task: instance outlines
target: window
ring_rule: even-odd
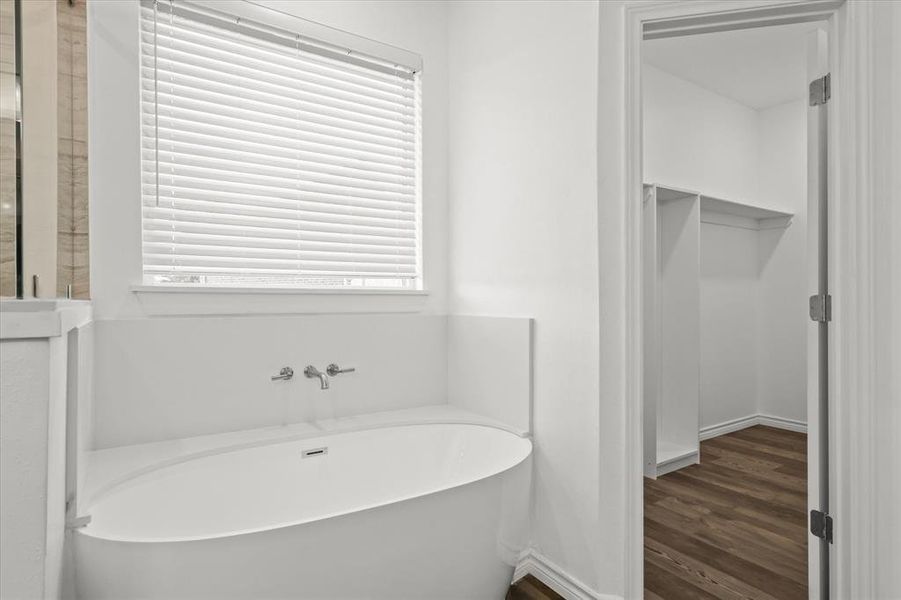
[[[185,1],[143,1],[141,11],[142,177],[143,267],[144,284],[197,286],[306,288],[420,288],[421,277],[420,242],[420,114],[418,65],[406,66],[235,15],[229,15]],[[247,10],[266,10],[248,3]]]

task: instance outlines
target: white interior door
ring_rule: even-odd
[[[655,186],[645,185],[642,209],[642,271],[643,319],[643,436],[644,471],[645,476],[656,480],[657,472],[657,451],[658,369],[659,348],[658,344],[657,275],[657,202]]]
[[[829,322],[831,310],[828,282],[828,228],[827,197],[828,113],[831,82],[829,78],[827,36],[827,31],[819,29],[808,34],[808,80],[810,84],[810,99],[808,111],[808,288],[811,294],[811,321],[808,332],[808,507],[810,516],[808,548],[809,598],[814,599],[829,599],[829,556],[831,544],[831,520],[829,516],[829,408],[828,363]],[[825,536],[819,538],[814,531]]]

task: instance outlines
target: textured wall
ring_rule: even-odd
[[[89,282],[88,218],[87,101],[86,0],[77,0],[71,4],[66,0],[57,0],[58,100],[58,187],[57,296],[66,296],[67,285],[72,284],[74,298],[86,299],[90,297]]]
[[[73,285],[73,297],[89,298],[87,151],[86,2],[78,0],[71,4],[66,0],[58,0],[56,5],[57,33],[57,195],[56,225],[47,224],[57,230],[55,293],[43,294],[49,296],[65,296],[69,284]],[[17,177],[16,118],[16,70],[14,1],[0,2],[0,97],[0,297],[16,296],[16,199]]]
[[[0,297],[16,296],[16,188],[15,97],[15,38],[14,3],[10,1],[0,2]]]

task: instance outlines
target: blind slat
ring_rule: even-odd
[[[295,273],[298,260],[282,260],[267,258],[252,258],[248,257],[237,259],[226,257],[208,256],[200,257],[184,255],[175,256],[169,255],[157,255],[147,253],[145,257],[145,265],[158,267],[169,266],[174,270],[198,273],[208,269],[220,272],[239,272],[243,270],[268,270],[276,272]],[[311,258],[301,261],[305,270],[333,274],[343,273],[350,276],[373,274],[381,274],[414,275],[412,269],[406,269],[399,265],[395,269],[391,265],[377,264],[368,264],[361,262],[342,262],[335,260],[318,260]]]
[[[146,282],[220,286],[328,287],[365,286],[412,287],[420,281],[419,188],[419,76],[335,54],[313,52],[308,40],[294,48],[283,42],[293,34],[286,33],[275,44],[271,29],[265,36],[253,27],[206,13],[188,2],[177,2],[177,10],[157,10],[145,4],[142,9],[141,48],[143,264]]]
[[[220,147],[166,139],[157,141],[154,149],[146,139],[143,144],[142,159],[155,162],[157,152],[164,152],[176,162],[193,157],[206,157],[213,163],[249,163],[283,169],[292,170],[299,166],[303,170],[352,180],[415,186],[415,180],[411,171],[402,168],[377,170],[367,169],[357,161],[338,161],[333,158],[330,164],[329,158],[307,153],[299,157],[297,153],[282,152],[271,147],[258,150],[254,148]]]
[[[301,239],[257,238],[253,240],[255,248],[270,249],[295,250],[299,248],[309,248],[313,250],[341,252],[349,252],[359,249],[374,254],[383,254],[410,253],[415,252],[415,244],[410,240],[397,240],[393,243],[384,245],[374,244],[353,243],[345,241],[325,241]],[[176,232],[161,230],[147,230],[144,234],[144,241],[150,243],[178,243],[188,245],[202,246],[207,245],[233,247],[239,249],[246,246],[247,238],[243,236],[229,236],[231,235]]]
[[[209,230],[221,225],[297,230],[301,228],[324,232],[331,232],[339,236],[345,232],[360,233],[369,233],[373,235],[400,236],[406,233],[409,237],[413,236],[415,226],[414,222],[397,222],[387,225],[371,220],[354,224],[349,218],[342,221],[337,219],[317,220],[313,218],[299,219],[284,219],[227,213],[214,213],[186,210],[175,208],[144,207],[145,219],[164,221],[176,231],[181,222],[204,224]]]
[[[287,134],[292,136],[307,134],[312,137],[324,138],[338,144],[368,148],[386,154],[398,154],[404,152],[412,152],[415,138],[412,133],[399,133],[395,136],[373,134],[362,129],[352,130],[311,114],[298,111],[293,115],[280,114],[270,107],[259,107],[254,110],[232,106],[207,99],[199,99],[172,92],[170,86],[161,87],[157,92],[143,92],[144,100],[148,102],[158,101],[157,114],[191,119],[212,125],[226,127],[230,126],[245,130],[261,128],[272,134]],[[265,108],[266,112],[261,112],[259,108]]]
[[[393,232],[389,235],[382,231],[372,230],[353,232],[343,232],[336,236],[334,231],[318,231],[314,229],[297,230],[272,227],[248,227],[240,225],[222,224],[211,225],[187,221],[180,223],[178,229],[174,230],[169,220],[151,218],[146,221],[144,229],[145,236],[157,235],[162,236],[187,235],[210,236],[226,236],[246,238],[252,246],[260,245],[265,246],[274,241],[279,242],[296,243],[300,241],[319,241],[329,243],[336,243],[370,245],[400,245],[409,244],[416,245],[415,237],[411,234],[405,235]]]
[[[243,184],[227,181],[219,181],[212,177],[191,177],[184,174],[180,176],[163,172],[158,177],[152,173],[145,173],[143,180],[144,186],[156,187],[158,198],[171,198],[181,190],[192,190],[220,192],[222,196],[239,197],[244,198],[244,202],[254,202],[254,198],[259,198],[261,204],[268,199],[303,200],[345,206],[353,206],[358,204],[362,206],[395,208],[399,203],[416,204],[411,198],[377,198],[373,196],[366,198],[355,195],[312,191],[290,187],[274,188],[261,185]]]
[[[301,107],[313,107],[321,112],[339,116],[348,120],[392,129],[398,121],[412,123],[414,119],[412,99],[409,103],[409,110],[403,103],[400,110],[373,109],[369,103],[350,102],[324,95],[306,92],[282,86],[275,86],[269,81],[233,76],[226,81],[211,81],[203,77],[204,70],[166,61],[157,60],[155,72],[166,78],[168,83],[178,85],[183,89],[193,89],[197,93],[212,91],[251,101],[271,103],[284,108],[295,110]],[[142,69],[142,74],[149,75],[154,72],[154,64],[147,64]]]
[[[146,196],[146,205],[159,207],[172,206],[187,208],[195,206],[202,206],[213,212],[216,206],[222,205],[220,211],[237,211],[280,212],[287,214],[302,211],[332,215],[354,215],[366,218],[396,219],[403,218],[415,219],[415,204],[403,202],[382,202],[367,204],[356,202],[351,203],[325,202],[315,195],[310,195],[311,200],[303,197],[291,198],[260,197],[231,193],[225,193],[199,188],[179,188],[177,197],[169,193],[175,189],[168,186],[160,186],[161,194],[158,196],[153,193],[151,185]]]
[[[200,259],[209,258],[232,261],[237,264],[249,259],[255,260],[292,262],[297,260],[298,250],[271,248],[255,248],[251,249],[223,245],[173,244],[146,242],[144,248],[150,256],[169,256],[174,249],[177,253],[178,259],[189,262],[195,257]],[[311,249],[307,249],[303,251],[309,259],[317,259],[321,261],[349,261],[349,264],[364,264],[377,265],[394,264],[402,266],[407,256],[412,253],[399,249],[394,255],[385,252],[369,253],[357,251],[340,252]]]
[[[164,16],[156,24],[156,31],[165,30],[167,39],[193,40],[203,46],[224,47],[242,54],[252,54],[263,61],[280,60],[286,51],[285,46],[262,42],[258,39],[251,39],[236,32],[191,20],[189,26],[181,25],[184,21],[180,19],[170,19]],[[283,61],[286,66],[293,67],[300,62],[308,69],[327,73],[333,77],[341,79],[349,78],[367,82],[387,81],[395,85],[413,86],[410,76],[396,72],[388,73],[348,62],[315,55],[307,52],[295,53],[297,46],[286,48],[294,61]],[[153,23],[153,10],[146,6],[143,10],[145,16],[141,28],[145,36],[152,38],[154,32]]]
[[[298,156],[308,153],[321,157],[336,164],[358,164],[367,165],[376,170],[399,169],[412,172],[414,167],[414,155],[397,156],[391,155],[384,155],[360,148],[336,146],[334,143],[293,137],[282,137],[257,131],[252,140],[248,139],[253,132],[236,128],[227,128],[199,123],[185,119],[162,116],[144,115],[142,133],[152,148],[158,135],[161,144],[179,140],[194,141],[200,144],[208,144],[212,147],[232,147],[236,145],[244,145],[263,150],[271,148],[273,152],[297,152]]]
[[[367,199],[377,199],[395,201],[414,201],[414,193],[412,189],[381,184],[365,186],[352,182],[311,172],[298,170],[294,177],[287,176],[284,172],[273,173],[264,169],[237,169],[233,170],[199,159],[192,158],[181,163],[170,160],[166,153],[160,153],[159,165],[147,167],[156,168],[160,181],[173,181],[183,178],[209,181],[211,186],[220,186],[224,188],[239,186],[243,189],[253,189],[263,193],[266,189],[279,188],[319,194],[326,196],[344,199],[357,198],[363,201]]]
[[[355,153],[373,158],[374,161],[393,162],[400,160],[412,160],[414,156],[412,144],[399,142],[392,146],[386,144],[332,135],[327,132],[308,126],[301,128],[289,123],[287,127],[258,122],[254,123],[231,116],[211,115],[195,109],[179,107],[167,107],[164,112],[157,115],[144,115],[142,121],[145,126],[155,129],[160,124],[177,133],[177,125],[188,123],[187,132],[197,130],[206,131],[228,137],[256,139],[289,140],[296,144],[317,144],[329,148],[335,152],[351,155]],[[163,130],[154,135],[161,135],[167,132]],[[150,102],[149,96],[145,101]]]
[[[315,90],[328,95],[339,95],[349,100],[353,99],[373,101],[387,105],[394,104],[398,98],[413,98],[415,88],[409,85],[381,86],[373,82],[366,84],[348,80],[324,76],[311,69],[283,68],[277,61],[267,60],[249,60],[244,52],[231,52],[218,48],[213,48],[164,38],[160,44],[160,31],[157,32],[156,58],[161,64],[170,61],[188,66],[204,67],[208,70],[213,69],[229,75],[242,75],[249,78],[267,82],[280,81],[285,84],[292,84],[302,89]],[[301,82],[296,81],[299,76],[303,78]],[[142,45],[147,45],[147,41],[142,40]],[[152,45],[152,34],[148,42]]]
[[[214,219],[228,217],[245,217],[249,219],[267,219],[271,221],[279,220],[292,223],[296,227],[302,227],[305,221],[333,224],[368,226],[380,225],[384,228],[398,228],[405,222],[411,229],[415,220],[411,214],[398,211],[395,215],[379,216],[321,211],[276,209],[266,207],[233,205],[221,206],[216,203],[180,200],[178,201],[162,201],[154,210],[169,210],[173,216],[178,215],[197,214],[199,218]]]
[[[145,192],[143,204],[145,212],[161,208],[186,211],[197,210],[211,214],[225,214],[254,213],[283,216],[289,219],[296,220],[305,214],[318,215],[321,220],[328,222],[336,222],[343,218],[356,217],[365,221],[415,221],[417,211],[399,207],[395,209],[361,208],[346,205],[300,200],[294,202],[289,199],[280,198],[276,201],[265,200],[248,196],[231,195],[226,202],[222,200],[208,200],[215,192],[202,197],[203,190],[191,190],[193,197],[156,196]]]

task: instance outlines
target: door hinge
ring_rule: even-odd
[[[832,314],[831,307],[831,295],[827,294],[818,294],[809,297],[809,312],[811,320],[817,322],[827,322],[831,321]]]
[[[809,85],[809,106],[815,106],[827,103],[831,96],[831,79],[830,74],[827,74],[822,77],[813,81]]]
[[[831,516],[819,510],[810,510],[810,531],[813,535],[833,544],[833,520]]]

